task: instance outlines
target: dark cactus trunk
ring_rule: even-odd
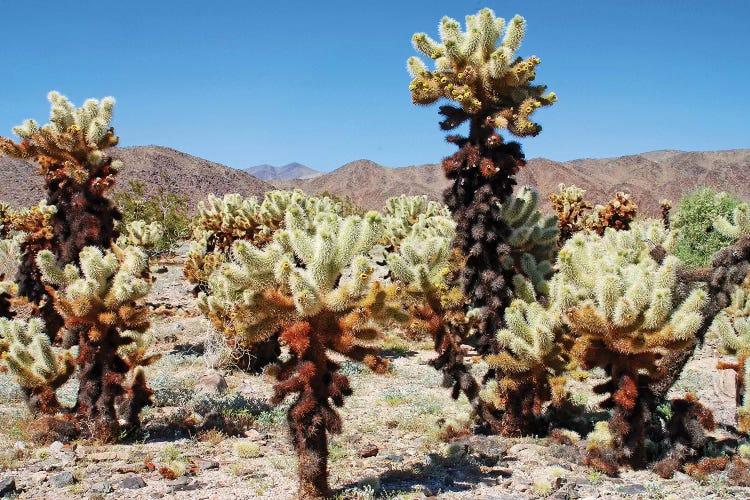
[[[330,491],[328,481],[327,464],[328,454],[326,429],[322,426],[313,426],[305,436],[295,436],[295,445],[298,455],[298,475],[299,481],[298,498],[302,500],[324,499],[329,497]],[[302,422],[293,422],[294,427],[299,426]],[[320,419],[322,415],[316,415]]]

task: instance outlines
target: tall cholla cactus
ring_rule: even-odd
[[[121,247],[132,246],[138,246],[145,249],[150,250],[156,247],[164,235],[164,226],[157,221],[153,221],[147,224],[144,220],[137,220],[131,222],[126,225],[124,233],[117,239],[117,245]]]
[[[455,236],[455,224],[451,217],[450,211],[444,206],[434,201],[428,201],[426,195],[416,196],[401,195],[397,197],[392,197],[387,200],[382,212],[385,231],[383,239],[385,244],[391,248],[397,249],[401,241],[410,236],[419,234],[423,237],[442,236],[451,239]]]
[[[37,262],[45,280],[57,286],[58,290],[50,289],[55,306],[64,318],[66,327],[77,334],[79,387],[75,413],[79,419],[95,422],[94,437],[104,441],[111,441],[119,437],[120,417],[129,425],[137,425],[140,409],[150,401],[151,391],[146,385],[143,367],[156,359],[130,348],[140,335],[145,335],[149,325],[147,308],[136,302],[150,291],[146,255],[138,247],[129,247],[123,250],[113,245],[112,251],[102,251],[95,247],[84,247],[79,258],[80,266],[69,264],[60,268],[52,252],[45,250],[39,253]],[[116,402],[121,410],[118,416]]]
[[[517,299],[506,310],[504,315],[507,327],[498,332],[497,341],[500,350],[499,354],[486,356],[485,360],[491,368],[497,371],[496,380],[490,382],[481,395],[502,413],[501,432],[506,435],[529,434],[541,430],[540,423],[544,404],[549,401],[558,406],[566,400],[565,379],[562,375],[569,361],[570,344],[559,315],[538,303]]]
[[[550,298],[575,337],[574,354],[584,369],[600,367],[608,374],[609,381],[596,387],[598,393],[610,393],[603,405],[614,409],[609,425],[619,461],[626,461],[637,467],[644,465],[646,428],[659,401],[665,380],[675,375],[667,372],[666,361],[684,352],[692,352],[698,332],[704,322],[703,309],[707,302],[707,292],[677,278],[681,263],[676,257],[662,255],[659,262],[650,255],[653,243],[669,249],[672,245],[672,234],[666,234],[661,224],[653,221],[633,225],[630,231],[607,230],[603,237],[590,233],[577,233],[560,251],[558,261],[559,272],[551,279]]]
[[[58,208],[51,220],[53,243],[52,248],[61,264],[76,263],[80,252],[85,247],[91,245],[107,248],[119,234],[114,224],[122,217],[117,208],[107,197],[107,193],[112,187],[122,162],[112,160],[106,151],[119,143],[110,125],[115,101],[112,97],[106,97],[100,101],[88,98],[80,108],[76,108],[63,96],[53,91],[47,96],[51,104],[50,122],[40,127],[34,120],[27,120],[12,131],[22,139],[19,143],[0,136],[0,154],[35,161],[39,166],[38,173],[44,176],[48,205]],[[54,337],[60,320],[46,313],[44,319],[50,335]],[[40,301],[33,291],[27,289],[22,276],[20,293],[36,303]],[[23,265],[20,273],[29,272]]]
[[[598,234],[603,235],[607,227],[617,230],[628,230],[637,213],[637,205],[631,200],[630,195],[622,192],[617,192],[614,198],[609,201],[607,205],[597,205],[595,208],[589,223],[589,228]]]
[[[552,272],[552,265],[558,250],[556,244],[558,237],[557,219],[552,216],[544,216],[539,207],[539,194],[532,188],[525,186],[501,205],[501,217],[510,229],[507,241],[511,251],[502,257],[500,264],[508,274],[513,273],[512,282],[516,296],[528,302],[535,300],[537,294],[545,295],[549,292],[547,281]]]
[[[339,365],[326,356],[329,349],[366,364],[376,371],[383,371],[387,366],[372,343],[379,334],[378,323],[403,315],[402,307],[391,302],[397,288],[393,285],[387,286],[372,280],[372,264],[365,255],[382,235],[382,221],[376,212],[342,218],[334,213],[318,214],[314,234],[307,230],[309,213],[299,204],[287,208],[283,230],[276,231],[272,242],[259,249],[247,241],[238,241],[233,244],[232,262],[224,265],[209,278],[210,294],[199,294],[199,307],[238,338],[249,344],[260,342],[280,331],[279,339],[289,347],[291,356],[279,368],[272,402],[279,405],[289,394],[298,394],[288,413],[288,420],[299,457],[299,499],[323,498],[330,494],[327,477],[327,432],[341,432],[341,420],[331,405],[342,406],[345,396],[351,394],[348,378],[338,373]]]
[[[545,85],[532,85],[539,59],[533,56],[524,60],[515,56],[524,35],[526,21],[517,15],[507,25],[504,19],[496,18],[492,10],[484,8],[476,15],[466,17],[466,32],[462,31],[458,22],[446,17],[440,23],[441,44],[422,33],[414,34],[413,41],[415,48],[435,61],[436,69],[431,71],[416,57],[410,58],[407,65],[413,77],[410,87],[413,103],[430,105],[443,97],[457,104],[440,106],[441,129],[451,130],[469,121],[469,137],[449,136],[447,140],[459,146],[459,151],[443,160],[444,173],[455,182],[445,193],[445,202],[457,221],[455,245],[467,259],[462,271],[461,284],[464,292],[471,300],[478,322],[476,329],[478,349],[483,353],[494,351],[494,335],[502,325],[502,313],[512,300],[511,281],[516,272],[501,269],[498,265],[510,252],[508,241],[511,229],[503,219],[501,206],[511,196],[517,171],[526,163],[519,143],[506,143],[495,129],[506,129],[515,136],[536,136],[542,128],[528,119],[538,107],[550,105],[556,100],[554,93],[545,94]]]
[[[44,331],[44,324],[40,319],[34,318],[28,321],[0,319],[0,352],[5,363],[16,378],[26,397],[30,409],[34,412],[55,413],[61,410],[55,391],[67,381],[75,369],[75,360],[69,351],[56,352],[51,345],[49,338]]]

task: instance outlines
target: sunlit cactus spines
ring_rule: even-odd
[[[720,233],[728,238],[737,239],[750,235],[750,204],[746,203],[741,203],[734,209],[731,222],[726,217],[718,216],[714,222],[714,228]]]
[[[121,247],[132,246],[138,246],[148,250],[154,249],[159,243],[163,237],[165,229],[163,225],[156,221],[148,223],[142,220],[136,220],[126,225],[125,229],[117,241],[117,245]]]
[[[553,208],[557,215],[560,232],[559,241],[561,245],[570,238],[573,234],[582,230],[586,227],[586,221],[587,211],[593,208],[592,204],[583,198],[586,191],[573,185],[567,186],[561,183],[558,187],[560,193],[552,193],[548,196]]]
[[[380,325],[395,319],[406,320],[404,308],[396,301],[397,286],[372,280],[373,264],[366,255],[383,235],[382,218],[375,212],[345,218],[333,213],[315,213],[315,230],[310,232],[309,219],[311,215],[302,205],[294,203],[286,209],[284,229],[275,231],[271,242],[261,248],[241,239],[233,244],[230,262],[223,265],[209,279],[209,292],[199,294],[199,307],[226,333],[248,344],[261,342],[275,334],[289,347],[290,357],[280,363],[272,403],[279,404],[289,395],[298,395],[287,414],[293,441],[299,456],[299,498],[323,498],[330,494],[327,477],[327,432],[341,432],[341,418],[332,406],[343,406],[344,397],[351,394],[348,378],[338,372],[339,365],[328,357],[326,351],[331,350],[366,364],[375,371],[384,371],[387,366],[373,343],[380,334]]]
[[[30,321],[0,319],[0,349],[3,361],[15,377],[25,396],[30,409],[34,412],[53,413],[61,410],[55,391],[65,383],[74,372],[76,365],[73,355],[67,350],[60,351],[53,348],[45,331],[43,321],[33,317]]]
[[[675,256],[665,255],[659,262],[650,255],[654,245],[664,243],[669,247],[671,235],[667,234],[659,222],[635,224],[631,231],[616,231],[608,228],[602,237],[592,233],[578,233],[560,250],[558,261],[559,272],[552,278],[550,285],[550,301],[562,315],[567,326],[575,336],[574,356],[584,369],[599,367],[605,370],[610,380],[594,388],[597,392],[610,394],[603,406],[613,408],[613,416],[609,424],[621,460],[640,467],[644,463],[646,428],[658,402],[655,387],[661,384],[667,368],[662,366],[663,360],[684,352],[692,352],[699,330],[704,324],[704,307],[708,301],[707,293],[694,284],[681,282],[679,275],[681,263]]]
[[[537,135],[542,127],[528,119],[538,107],[551,105],[556,100],[555,93],[545,94],[546,86],[531,84],[536,76],[536,66],[542,61],[534,55],[525,59],[515,56],[524,36],[526,23],[522,17],[517,15],[506,24],[504,19],[496,17],[491,9],[485,8],[475,15],[466,16],[466,31],[462,31],[459,22],[448,17],[442,19],[439,26],[440,42],[434,41],[426,33],[416,33],[412,39],[415,49],[436,62],[432,71],[417,57],[408,58],[407,68],[413,79],[409,87],[415,104],[431,104],[442,98],[454,101],[458,106],[442,106],[441,111],[445,118],[441,125],[445,130],[453,129],[466,120],[480,118],[488,128],[505,128],[517,136]]]
[[[455,224],[447,207],[435,201],[428,201],[426,196],[414,196],[402,195],[398,197],[392,197],[387,200],[382,212],[385,231],[383,239],[385,245],[393,249],[397,249],[401,241],[410,236],[419,236],[425,238],[436,236],[452,239],[455,234]]]
[[[673,206],[672,200],[666,199],[660,199],[659,203],[661,210],[662,222],[665,228],[670,230],[671,226],[670,212]]]
[[[127,426],[137,426],[140,409],[150,402],[151,390],[147,387],[143,373],[138,367],[148,365],[157,358],[145,354],[147,331],[149,327],[148,310],[140,301],[149,292],[151,284],[148,275],[146,254],[138,247],[119,248],[113,245],[112,250],[103,251],[96,247],[84,247],[79,258],[80,265],[69,264],[61,267],[51,251],[45,249],[37,257],[37,262],[45,280],[57,288],[49,287],[54,304],[65,320],[65,327],[76,334],[79,353],[77,358],[79,386],[76,407],[72,410],[76,417],[94,423],[93,436],[103,441],[118,439],[122,418]]]
[[[541,431],[540,420],[544,405],[548,402],[558,406],[565,400],[565,380],[563,373],[569,361],[570,342],[562,323],[562,319],[557,311],[545,307],[539,303],[517,299],[506,310],[504,316],[507,327],[498,332],[497,341],[500,353],[485,356],[485,360],[497,373],[496,379],[483,393],[483,397],[501,412],[502,432],[507,435],[527,434]]]
[[[597,205],[595,208],[588,225],[590,229],[602,235],[606,228],[612,228],[616,230],[625,230],[629,229],[631,223],[635,218],[638,206],[631,199],[630,195],[622,192],[617,192],[614,198],[605,205]]]

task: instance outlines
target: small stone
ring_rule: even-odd
[[[48,481],[52,486],[60,488],[66,486],[74,484],[77,480],[70,471],[64,471],[54,475],[49,478]]]
[[[645,487],[641,484],[631,483],[633,484],[628,484],[620,486],[616,489],[617,492],[626,495],[632,495],[645,494],[647,491]]]
[[[109,451],[107,452],[99,452],[91,454],[91,459],[95,461],[103,461],[116,460],[118,457],[116,452]]]
[[[15,478],[11,477],[0,480],[0,496],[4,497],[18,492],[17,488],[16,490]]]
[[[165,266],[160,266],[156,268],[154,272],[160,274],[167,273],[168,271],[167,267]]]
[[[24,442],[20,441],[16,441],[13,446],[14,450],[20,451],[24,451],[26,448],[26,446]]]
[[[201,470],[206,470],[219,469],[220,465],[218,461],[210,460],[199,459],[195,459],[194,462],[197,467]]]
[[[133,475],[125,478],[120,482],[120,487],[126,489],[139,489],[145,487],[146,485],[145,481],[139,476]]]
[[[223,394],[228,390],[228,385],[224,377],[219,372],[212,372],[201,377],[196,384],[198,389],[204,392],[219,394]]]
[[[373,457],[378,455],[379,451],[378,447],[374,445],[369,445],[365,447],[360,451],[360,457],[365,458]]]
[[[168,483],[168,485],[172,492],[181,491],[190,491],[195,490],[201,487],[202,483],[193,480],[185,476],[182,476]]]
[[[89,489],[89,493],[100,494],[106,494],[112,492],[114,488],[110,482],[104,481],[105,482],[94,483]]]
[[[39,471],[34,473],[30,476],[31,481],[35,483],[40,484],[47,480],[48,475],[47,472],[43,471]]]
[[[263,439],[263,435],[258,431],[255,429],[250,428],[252,429],[249,429],[243,433],[246,437],[254,441],[258,441]]]
[[[48,449],[49,453],[53,454],[58,453],[62,451],[64,446],[62,442],[58,441],[54,441],[53,443],[49,445]]]
[[[391,455],[386,455],[384,458],[393,462],[397,462],[398,463],[403,462],[403,457],[401,456],[390,454]]]

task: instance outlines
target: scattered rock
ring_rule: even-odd
[[[59,488],[73,484],[77,482],[76,479],[70,471],[64,471],[49,477],[48,482],[53,486]]]
[[[244,432],[244,436],[250,439],[255,441],[262,440],[263,436],[260,432],[255,429],[251,428]]]
[[[168,483],[171,492],[182,491],[190,491],[195,490],[201,487],[202,483],[195,481],[185,476],[182,476]]]
[[[15,478],[11,477],[0,480],[0,496],[4,497],[18,492],[17,488],[16,490]]]
[[[118,457],[117,453],[112,451],[105,452],[99,452],[91,454],[91,459],[95,461],[105,461],[116,460]]]
[[[62,442],[58,441],[55,441],[49,445],[48,450],[50,454],[56,454],[62,451],[64,446]]]
[[[228,390],[228,385],[224,377],[219,372],[212,372],[201,377],[198,381],[196,385],[198,389],[204,392],[219,394],[223,394]]]
[[[100,494],[104,494],[111,493],[114,489],[112,483],[105,481],[93,484],[89,489],[89,493]]]
[[[195,465],[201,470],[206,470],[219,469],[220,465],[218,461],[210,460],[198,459],[194,459]]]
[[[389,454],[384,457],[387,460],[389,460],[393,462],[397,462],[398,463],[403,462],[403,457],[398,455]]]
[[[142,488],[146,486],[146,484],[142,477],[136,475],[132,475],[123,479],[120,483],[120,487],[124,489],[138,489]]]
[[[633,484],[628,484],[620,486],[616,489],[617,492],[624,495],[634,495],[645,494],[647,491],[643,485],[635,483],[631,483]]]
[[[374,445],[369,445],[365,447],[360,451],[360,457],[365,458],[373,457],[378,455],[379,451],[378,447]]]

